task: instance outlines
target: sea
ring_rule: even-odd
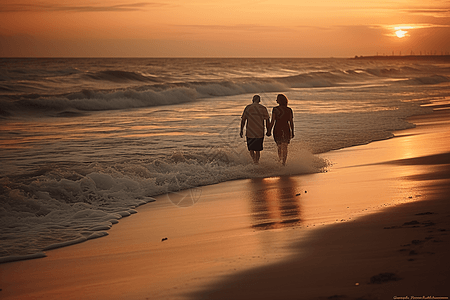
[[[330,151],[368,143],[393,137],[393,131],[414,127],[407,117],[433,112],[425,104],[450,99],[450,60],[446,57],[433,57],[286,58],[0,58],[0,263],[22,259],[44,257],[47,250],[107,235],[108,229],[120,219],[134,214],[138,206],[153,202],[156,196],[233,180],[263,177],[289,176],[325,172],[334,164],[320,155]],[[244,139],[239,136],[242,110],[252,101],[253,95],[259,94],[270,115],[278,93],[285,94],[294,113],[295,137],[290,143],[287,165],[283,166],[278,162],[276,146],[271,136],[265,138],[260,164],[253,164]],[[185,207],[196,203],[174,203]]]

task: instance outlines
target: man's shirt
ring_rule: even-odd
[[[253,103],[247,106],[246,106],[242,115],[242,119],[247,120],[246,127],[246,137],[251,138],[264,138],[264,120],[269,120],[269,115],[266,107],[258,103]]]

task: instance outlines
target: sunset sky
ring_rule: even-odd
[[[356,55],[411,54],[440,53],[450,53],[450,1],[436,0],[287,0],[155,0],[151,1],[133,0],[0,0],[0,57],[205,57],[352,57]]]

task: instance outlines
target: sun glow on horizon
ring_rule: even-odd
[[[398,38],[402,38],[405,37],[408,31],[404,31],[400,29],[401,30],[397,30],[395,33]]]
[[[397,36],[399,38],[403,38],[407,36],[408,32],[409,31],[405,29],[413,29],[416,27],[410,26],[396,26],[398,27],[394,27],[395,32],[395,36]]]

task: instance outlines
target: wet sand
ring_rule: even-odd
[[[286,177],[239,180],[159,197],[156,202],[138,208],[138,214],[122,220],[110,230],[109,236],[80,244],[47,252],[48,258],[0,264],[0,299],[392,299],[396,296],[450,296],[449,280],[450,216],[450,110],[438,110],[433,114],[413,118],[416,128],[396,133],[396,138],[324,154],[333,164],[328,173]],[[186,207],[173,205],[183,198],[194,202]]]
[[[397,192],[388,191],[385,207],[378,212],[312,231],[305,239],[293,243],[294,254],[282,262],[231,275],[206,287],[199,292],[191,293],[191,299],[414,299],[448,299],[450,295],[450,257],[450,145],[449,111],[437,111],[431,115],[416,117],[411,120],[419,126],[415,129],[399,132],[395,139],[331,153],[336,162],[343,165],[335,170],[341,179],[351,169],[350,173],[360,174],[358,182],[364,191],[354,201],[373,196],[374,191],[364,186],[366,182],[377,190],[397,189]],[[327,196],[333,199],[358,194],[358,187],[351,186],[351,182],[341,182],[345,192]],[[395,205],[389,205],[389,199],[393,199]],[[327,178],[327,180],[339,180],[336,178]]]

